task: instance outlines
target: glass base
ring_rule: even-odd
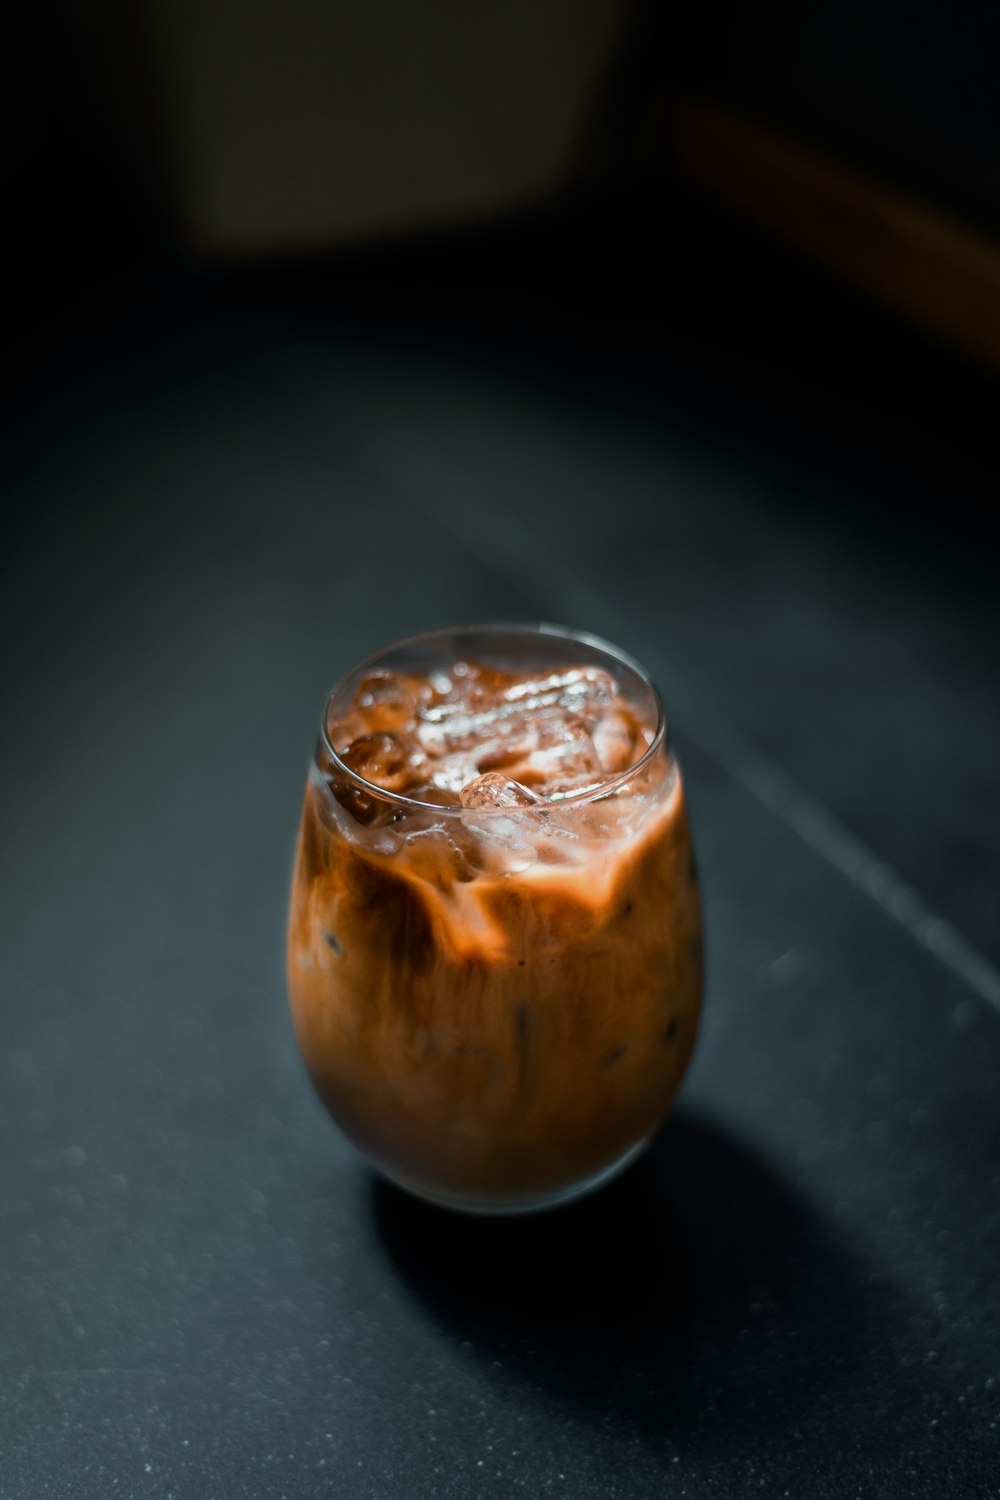
[[[647,1137],[627,1149],[622,1155],[596,1172],[565,1187],[528,1195],[492,1195],[480,1196],[458,1192],[434,1191],[415,1184],[403,1177],[382,1169],[382,1175],[409,1194],[440,1207],[480,1216],[509,1216],[536,1213],[562,1206],[596,1191],[623,1173],[646,1149],[652,1137]]]

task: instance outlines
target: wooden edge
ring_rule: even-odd
[[[773,233],[898,314],[995,370],[1000,372],[1000,240],[920,198],[715,104],[683,97],[672,102],[668,118],[668,147],[672,165]]]

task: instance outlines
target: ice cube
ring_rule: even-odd
[[[471,809],[526,807],[539,804],[540,800],[529,788],[497,771],[491,771],[474,779],[461,788],[460,797],[462,806]]]
[[[391,821],[386,821],[382,818],[375,818],[359,836],[365,847],[383,855],[390,856],[397,853],[404,841],[404,834],[400,825]]]
[[[473,878],[476,870],[467,857],[469,852],[463,845],[462,837],[463,831],[437,822],[427,826],[408,829],[405,840],[405,861],[408,872],[440,889],[446,889],[458,882],[465,882]]]
[[[433,704],[421,713],[416,729],[417,739],[427,754],[436,757],[445,755],[456,749],[464,749],[474,742],[474,736],[471,731],[470,715],[455,703]]]
[[[553,702],[557,701],[560,695],[569,684],[576,682],[580,675],[580,669],[568,669],[564,671],[550,673],[543,677],[529,678],[513,683],[505,692],[504,696],[511,702],[548,698]]]
[[[498,703],[517,679],[508,671],[480,663],[456,662],[452,669],[455,696],[466,702],[469,706],[480,707]]]
[[[412,725],[422,702],[429,696],[428,686],[410,677],[384,669],[376,669],[366,675],[359,684],[355,694],[354,705],[371,731],[396,731]]]
[[[477,843],[473,857],[476,870],[493,875],[508,875],[522,872],[534,865],[538,857],[534,842],[526,838],[523,826],[519,826],[516,832],[499,826],[510,822],[507,818],[490,816],[488,820],[484,818],[475,830]]]
[[[359,736],[339,752],[339,760],[364,779],[390,792],[406,792],[417,774],[411,763],[411,746],[398,736],[385,732]],[[369,826],[390,821],[395,810],[390,802],[349,783],[331,763],[328,779],[330,788],[338,803],[360,824]]]
[[[603,770],[610,773],[617,773],[628,769],[636,757],[636,737],[634,725],[625,714],[617,710],[611,710],[602,714],[592,731],[592,741]]]
[[[441,756],[457,751],[466,751],[514,731],[515,718],[512,706],[501,703],[471,713],[466,705],[460,702],[434,705],[421,714],[416,734],[422,746],[431,756]],[[521,714],[516,714],[516,723],[519,727],[523,721]]]
[[[545,720],[539,730],[537,745],[521,764],[508,770],[510,775],[516,770],[519,778],[532,787],[543,787],[548,793],[569,785],[598,783],[604,773],[591,737],[583,724],[574,717],[562,716]]]
[[[434,780],[418,783],[409,790],[407,795],[415,800],[431,806],[443,807],[447,806],[456,807],[460,806],[460,799],[458,790],[453,788],[449,785]]]
[[[458,802],[458,795],[463,787],[479,774],[477,763],[470,755],[463,753],[455,753],[435,761],[427,761],[427,767],[431,769],[430,784],[441,791],[454,794],[454,801]]]
[[[533,815],[531,808],[544,805],[533,799],[531,804],[518,803],[513,805],[491,802],[464,808],[461,823],[461,831],[454,834],[464,850],[469,868],[478,874],[505,875],[528,869],[536,860],[535,836],[544,820]]]
[[[504,694],[508,702],[521,704],[525,709],[534,710],[556,704],[575,715],[582,717],[588,725],[594,723],[603,709],[616,695],[615,683],[609,674],[598,668],[572,668],[515,684]]]
[[[505,719],[496,726],[501,731],[495,737],[484,742],[475,749],[475,758],[480,772],[503,770],[514,765],[529,755],[538,746],[539,728],[530,724],[518,714]]]
[[[401,792],[414,780],[411,764],[412,748],[400,736],[387,732],[374,732],[355,739],[340,754],[340,759],[353,771],[366,780],[389,791]]]
[[[537,842],[538,859],[544,864],[560,864],[581,863],[587,856],[588,851],[587,844],[577,829],[566,825],[565,821],[555,822],[550,820],[547,824],[543,836]],[[560,811],[557,815],[562,819],[563,815]]]

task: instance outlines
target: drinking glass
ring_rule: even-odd
[[[702,993],[702,923],[698,886],[680,771],[670,749],[660,697],[645,672],[620,650],[591,636],[548,625],[472,627],[428,633],[392,645],[350,670],[328,701],[305,793],[292,887],[287,954],[291,1010],[299,1046],[315,1088],[338,1126],[379,1172],[411,1192],[445,1206],[476,1212],[520,1212],[548,1207],[586,1193],[620,1172],[648,1143],[670,1108],[695,1043]],[[365,684],[421,676],[440,684],[469,662],[541,677],[575,666],[605,672],[645,730],[645,748],[628,768],[581,792],[524,806],[474,808],[441,804],[376,784],[351,766],[343,729]]]

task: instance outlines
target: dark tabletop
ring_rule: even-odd
[[[63,1497],[624,1497],[1000,1496],[1000,605],[995,538],[995,389],[791,269],[757,284],[758,301],[697,282],[698,247],[655,306],[617,254],[603,311],[559,234],[532,260],[521,242],[279,272],[171,278],[128,294],[114,324],[84,317],[16,386],[4,472],[0,1071],[0,1497]],[[328,1121],[305,1079],[286,1012],[282,935],[300,794],[324,692],[357,657],[408,631],[487,618],[555,620],[604,634],[640,657],[662,686],[686,779],[706,905],[709,967],[703,1033],[675,1115],[641,1164],[605,1193],[564,1211],[513,1222],[467,1220],[422,1206],[377,1182]],[[447,268],[474,269],[458,293]]]

